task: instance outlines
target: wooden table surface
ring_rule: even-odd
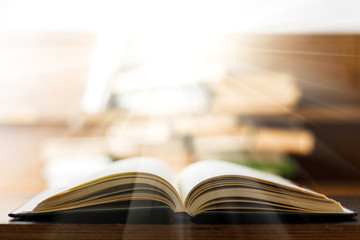
[[[155,225],[136,225],[113,223],[109,224],[53,223],[10,222],[11,219],[6,216],[8,212],[19,206],[19,204],[31,196],[31,194],[0,194],[1,213],[0,224],[0,239],[109,239],[325,239],[329,240],[334,239],[360,239],[360,228],[359,217],[355,217],[354,219],[340,222],[301,223],[291,224],[251,224],[229,225],[178,224],[168,225],[159,224]],[[335,195],[331,197],[339,201],[345,206],[358,212],[360,211],[360,194],[354,195]]]

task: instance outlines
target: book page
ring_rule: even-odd
[[[96,174],[92,174],[88,176],[84,173],[85,177],[80,177],[80,179],[70,185],[63,188],[53,189],[48,189],[37,195],[15,211],[12,213],[17,213],[23,211],[32,211],[37,205],[37,204],[50,197],[58,194],[73,188],[93,182],[94,180],[103,178],[107,176],[115,174],[130,173],[139,173],[139,172],[152,174],[157,176],[163,179],[169,183],[177,192],[179,192],[178,185],[177,187],[172,169],[165,163],[159,160],[153,158],[147,157],[135,157],[114,162],[99,170]]]
[[[295,189],[315,195],[322,196],[322,195],[302,187],[296,185],[290,181],[283,178],[279,176],[268,173],[232,163],[218,160],[208,160],[197,162],[188,166],[182,170],[179,176],[179,188],[182,199],[185,200],[191,190],[197,185],[203,181],[210,178],[227,175],[234,175],[246,177],[259,179],[266,182],[270,182],[287,187]]]
[[[100,179],[110,175],[116,174],[129,173],[147,173],[155,175],[165,180],[179,193],[178,185],[176,184],[173,171],[166,163],[154,158],[148,157],[134,157],[121,160],[119,160],[109,164],[94,174],[88,175],[84,172],[84,176],[79,177],[79,179],[71,184],[63,188],[57,190],[54,194],[63,192],[69,189],[77,187],[80,185],[87,184],[97,179]]]
[[[67,189],[83,184],[90,181],[114,174],[125,173],[131,172],[138,173],[140,172],[152,174],[160,177],[167,181],[178,193],[179,191],[178,185],[176,184],[173,170],[164,162],[160,160],[154,158],[148,157],[134,157],[131,158],[120,160],[110,164],[101,170],[97,173],[90,176],[86,177],[75,183],[67,187]]]

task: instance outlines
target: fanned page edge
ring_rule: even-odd
[[[31,212],[37,205],[39,203],[47,198],[59,193],[62,189],[55,188],[57,189],[47,189],[39,193],[34,196],[29,200],[19,207],[10,213],[9,212],[9,216],[10,216],[23,213],[26,212]]]
[[[275,183],[281,186],[288,187],[292,189],[295,189],[319,196],[324,196],[323,194],[315,192],[309,189],[300,186],[286,179],[279,176],[254,169],[237,164],[219,160],[204,160],[192,164],[184,168],[180,173],[178,179],[180,191],[180,194],[186,199],[187,196],[192,189],[205,180],[217,177],[228,175],[235,175],[258,179],[262,181],[267,182]]]
[[[329,198],[323,194],[319,193],[298,185],[289,180],[273,174],[261,171],[243,166],[237,164],[219,160],[204,160],[192,164],[183,169],[180,173],[178,177],[179,186],[180,190],[180,194],[183,198],[185,203],[193,189],[198,187],[209,179],[232,175],[244,176],[246,178],[258,180],[266,183],[267,182],[274,183],[279,186],[285,188],[296,190],[312,195],[322,198],[331,200],[339,204],[343,210],[345,214],[357,213],[341,205],[341,203]]]
[[[79,182],[69,187],[60,189],[48,189],[41,192],[36,195],[26,202],[21,206],[10,213],[9,212],[9,216],[12,217],[18,214],[24,214],[24,212],[31,212],[37,205],[39,203],[47,198],[67,190],[72,187],[79,185]],[[201,170],[204,167],[200,165],[207,164],[211,162],[215,162],[228,165],[232,167],[236,166],[237,167],[249,169],[250,168],[240,166],[230,163],[218,160],[208,160],[194,163],[183,169],[180,173],[178,177],[178,186],[173,179],[172,183],[169,182],[177,191],[181,201],[185,200],[189,191],[185,196],[181,180],[181,179],[186,178],[188,174],[187,171],[191,171],[189,170],[196,168]],[[157,159],[141,157],[142,158],[132,158],[119,161],[140,161],[136,164],[140,164],[143,161],[152,161],[160,162],[169,169],[171,168]],[[316,194],[322,196],[326,197],[325,195],[300,187],[289,181],[283,178],[275,176],[284,180],[293,187],[299,189]],[[344,213],[349,214],[355,214],[357,213],[347,208],[342,206]],[[88,180],[80,180],[80,185],[90,181]],[[103,171],[102,173],[105,177],[110,172]],[[174,212],[188,212],[184,209],[178,211],[174,210]],[[268,175],[268,173],[264,173],[253,169],[250,171],[255,171],[264,174]],[[203,177],[202,181],[206,180],[210,178],[208,175],[207,177]],[[157,176],[159,176],[154,173],[150,173]],[[194,175],[192,172],[191,179]],[[90,179],[94,180],[94,176]],[[190,190],[193,188],[196,186],[192,186]],[[269,174],[273,177],[275,175]],[[201,181],[196,183],[199,184]],[[163,179],[167,181],[169,180]],[[199,174],[196,175],[199,176]],[[99,175],[96,176],[99,177]]]
[[[119,160],[112,163],[105,167],[100,171],[96,173],[81,179],[78,181],[65,188],[68,189],[76,187],[90,182],[96,179],[98,179],[114,174],[119,174],[131,172],[140,172],[152,174],[157,176],[165,180],[179,193],[179,189],[178,185],[175,180],[175,174],[169,165],[164,162],[160,160],[155,158],[142,156],[143,157],[135,157]]]
[[[179,187],[175,180],[175,175],[172,169],[167,164],[160,160],[154,158],[148,157],[135,157],[116,161],[95,174],[90,175],[80,179],[76,182],[66,187],[62,188],[51,189],[47,189],[37,194],[18,208],[11,212],[8,216],[12,216],[18,214],[26,214],[26,212],[32,212],[39,203],[55,195],[57,195],[72,189],[89,184],[90,183],[101,179],[113,174],[124,174],[130,172],[145,173],[154,175],[163,180],[172,187],[176,192],[180,201],[183,205],[182,199],[179,192]],[[182,206],[182,209],[174,209],[174,212],[185,211]],[[154,166],[158,166],[160,168],[155,168]]]

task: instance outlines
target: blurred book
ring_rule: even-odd
[[[301,91],[297,85],[294,77],[288,74],[274,73],[252,73],[254,74],[249,74],[225,78],[220,81],[207,83],[207,85],[213,94],[211,106],[211,111],[222,113],[245,114],[270,114],[289,113],[296,105],[301,95]]]
[[[141,145],[153,144],[154,145],[164,144],[168,142],[172,137],[172,131],[170,126],[170,122],[165,118],[146,117],[142,118],[138,117],[134,117],[130,119],[119,119],[115,120],[113,124],[107,129],[106,134],[106,139],[111,139],[111,142],[125,142],[130,144]]]
[[[133,119],[126,121],[126,119],[122,120],[117,120],[108,130],[106,134],[106,139],[108,146],[108,153],[115,159],[120,159],[137,156],[148,156],[166,160],[168,164],[172,166],[175,170],[179,170],[186,166],[189,162],[188,161],[189,157],[184,140],[181,136],[175,136],[171,127],[171,124],[169,120],[165,118],[155,117],[148,118],[134,117]]]
[[[311,153],[314,147],[315,138],[313,134],[309,131],[301,129],[273,128],[260,127],[256,128],[244,126],[236,131],[220,135],[208,136],[194,136],[192,141],[194,150],[199,158],[208,158],[213,156],[214,154],[232,152],[239,152],[239,153],[248,151],[252,152],[273,153],[292,153],[305,155]]]
[[[181,135],[193,136],[210,135],[219,135],[230,132],[238,130],[239,126],[238,118],[236,115],[224,114],[219,114],[208,113],[204,114],[192,114],[179,116],[171,119],[170,123],[173,130],[174,134]]]

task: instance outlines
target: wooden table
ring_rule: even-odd
[[[64,239],[68,240],[73,239],[325,239],[329,240],[334,239],[360,239],[360,228],[359,217],[343,222],[298,223],[294,224],[251,224],[229,225],[178,224],[168,225],[159,224],[155,225],[131,225],[115,223],[109,224],[47,223],[17,222],[9,222],[10,218],[7,217],[5,212],[17,207],[21,201],[26,200],[31,194],[0,194],[1,211],[0,224],[0,239]],[[360,212],[360,195],[338,195],[330,196],[337,200],[341,201],[343,205],[356,211]]]

